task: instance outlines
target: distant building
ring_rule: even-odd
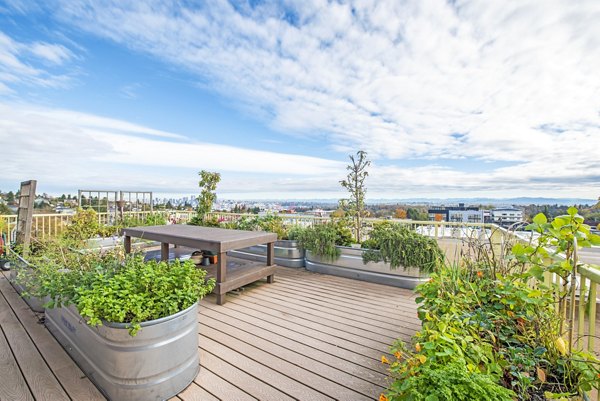
[[[492,222],[501,225],[505,226],[513,224],[519,222],[523,221],[523,212],[521,209],[513,208],[497,208],[492,210]]]
[[[477,207],[465,207],[463,202],[458,205],[460,206],[456,206],[433,208],[428,210],[428,217],[430,221],[460,222],[471,223],[484,223],[484,210],[481,210]]]

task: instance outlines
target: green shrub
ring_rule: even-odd
[[[298,232],[297,237],[300,246],[318,256],[332,261],[337,259],[340,255],[340,250],[335,246],[347,246],[351,244],[352,240],[352,233],[348,227],[335,221],[322,224],[317,224],[302,231]]]
[[[374,225],[373,229],[369,234],[369,239],[362,244],[363,248],[368,248],[363,254],[363,262],[366,263],[370,261],[377,262],[382,261],[389,264],[392,269],[400,267],[408,268],[412,267],[417,268],[422,272],[430,273],[436,270],[442,263],[444,256],[436,240],[419,234],[400,224],[388,222],[382,222]]]
[[[116,269],[99,270],[92,272],[86,277],[85,285],[76,286],[76,294],[73,301],[82,316],[88,319],[89,325],[100,325],[103,321],[129,323],[130,334],[134,335],[140,328],[140,323],[168,316],[188,308],[214,289],[214,278],[205,282],[206,270],[197,269],[192,261],[188,260],[184,262],[177,260],[171,263],[153,260],[145,262],[140,254],[127,258],[124,265]]]
[[[414,362],[417,367],[400,375],[402,379],[394,382],[390,388],[388,394],[388,400],[435,401],[470,401],[475,400],[498,401],[513,401],[515,396],[514,392],[499,385],[496,377],[477,371],[469,371],[464,360],[458,358],[446,364],[420,364],[419,360],[415,358]]]
[[[511,254],[476,252],[468,252],[476,258],[459,264],[443,265],[427,282],[417,287],[418,315],[423,328],[413,337],[411,351],[400,340],[391,349],[396,359],[389,365],[393,382],[386,396],[391,400],[480,399],[511,399],[524,400],[569,399],[599,387],[598,377],[600,362],[594,355],[574,350],[570,352],[563,339],[565,320],[556,310],[555,288],[536,280],[546,268],[560,275],[570,266],[569,262],[559,263],[550,251],[529,246],[505,244],[504,250],[512,250]],[[569,216],[560,216],[552,223],[537,215],[531,227],[540,233],[539,244],[552,244],[557,250],[563,248],[567,256],[573,252],[573,237],[577,236],[583,245],[591,245],[598,241],[581,222],[574,210],[569,210]],[[498,385],[508,389],[511,393],[498,391]],[[435,393],[427,386],[435,384]],[[489,244],[478,249],[491,249]]]
[[[70,224],[67,227],[64,235],[67,239],[82,241],[97,236],[100,226],[97,213],[92,209],[86,209],[78,208],[76,212],[72,217]]]

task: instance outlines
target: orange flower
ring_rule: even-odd
[[[398,351],[397,350],[394,354],[394,356],[398,359],[402,359],[402,354]]]
[[[477,277],[482,278],[484,276],[483,272],[479,271],[477,273]]]
[[[385,355],[384,354],[381,358],[381,363],[384,364],[388,364],[390,363],[388,359],[387,359]]]
[[[379,401],[388,401],[388,398],[382,393],[381,395],[380,393]]]
[[[417,352],[420,352],[421,350],[421,345],[418,343],[416,343],[415,348]]]

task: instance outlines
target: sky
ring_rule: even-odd
[[[0,191],[16,190],[21,181],[37,179],[39,192],[74,193],[79,189],[139,190],[170,194],[198,194],[198,171],[207,170],[222,173],[217,195],[227,199],[285,199],[340,198],[346,195],[339,182],[345,178],[350,155],[364,149],[372,162],[366,183],[368,199],[484,197],[574,197],[597,199],[600,189],[600,1],[519,1],[405,0],[325,1],[161,1],[0,0]]]

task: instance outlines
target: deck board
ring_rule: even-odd
[[[263,280],[227,294],[226,305],[215,305],[216,298],[213,294],[200,302],[198,321],[199,349],[201,369],[194,382],[171,400],[195,401],[202,400],[330,400],[376,400],[387,385],[386,366],[381,364],[381,356],[389,353],[389,347],[396,338],[408,339],[419,328],[413,292],[393,287],[308,272],[304,269],[276,268],[275,283],[269,285]],[[30,310],[4,277],[0,274],[0,308],[6,311],[1,313],[0,348],[0,399],[21,400],[102,400],[102,396],[39,321],[39,316]],[[38,362],[24,369],[19,362],[23,355],[16,357],[12,346],[28,343],[27,359]],[[47,393],[40,392],[40,383],[48,383]],[[44,379],[31,380],[32,373]]]

